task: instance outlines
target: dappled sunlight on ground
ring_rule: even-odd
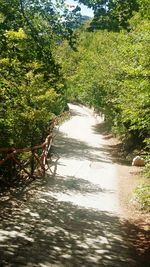
[[[108,211],[119,212],[119,207],[117,194],[116,175],[116,170],[115,166],[112,162],[109,152],[107,152],[103,146],[106,142],[101,135],[94,132],[93,127],[97,121],[90,110],[72,105],[70,104],[71,112],[73,108],[73,112],[74,116],[69,120],[64,123],[61,126],[57,134],[54,146],[54,157],[60,155],[56,165],[50,167],[54,173],[54,168],[57,176],[62,176],[64,180],[68,183],[68,177],[72,177],[71,182],[77,185],[82,184],[80,180],[84,181],[84,188],[89,182],[89,188],[95,187],[91,194],[90,193],[76,192],[56,192],[58,193],[51,192],[51,195],[55,197],[60,201],[69,201],[75,204],[87,207],[95,208],[99,210],[104,210]]]
[[[83,142],[89,146],[96,147],[98,148],[101,144],[106,142],[105,141],[102,137],[101,139],[99,134],[95,134],[93,139],[93,135],[92,132],[93,132],[92,128],[95,124],[97,122],[95,117],[94,117],[92,113],[88,108],[84,108],[84,110],[82,107],[70,104],[69,106],[71,110],[74,115],[71,120],[65,122],[61,127],[61,133],[63,133],[65,137],[68,137],[74,139],[79,142]]]
[[[144,261],[133,246],[133,239],[145,234],[144,230],[137,228],[120,218],[120,210],[118,200],[118,196],[116,176],[116,167],[105,145],[106,140],[102,140],[102,136],[98,135],[92,128],[96,120],[88,110],[80,107],[71,106],[73,118],[61,126],[54,145],[51,157],[48,163],[49,167],[46,176],[27,184],[12,191],[10,196],[4,196],[1,202],[0,227],[0,266],[5,267],[19,267],[23,266],[30,267],[148,267],[148,260]],[[133,231],[127,231],[129,227]]]
[[[34,196],[30,196],[27,207],[25,203],[21,203],[21,207],[18,206],[8,217],[3,217],[3,227],[6,229],[0,231],[1,241],[1,248],[3,248],[0,254],[0,257],[2,264],[1,266],[6,266],[8,262],[12,262],[11,266],[41,266],[40,264],[54,263],[60,266],[134,266],[134,262],[129,256],[129,249],[128,245],[124,240],[124,232],[118,217],[113,215],[113,214],[79,206],[70,202],[60,201],[48,194],[46,185],[42,190],[38,192]],[[49,187],[49,191],[54,189]]]
[[[56,178],[58,179],[57,186],[55,183],[55,188],[52,190],[45,192],[44,195],[51,196],[55,198],[59,201],[70,202],[73,204],[81,206],[85,208],[91,208],[99,210],[104,210],[114,212],[119,209],[117,205],[116,196],[114,196],[114,191],[105,187],[101,187],[101,185],[92,183],[89,181],[84,179],[72,177],[63,178],[65,177]]]
[[[138,263],[138,259],[132,246],[127,240],[126,232],[126,228],[117,216],[110,212],[102,211],[88,207],[76,205],[70,201],[64,201],[51,196],[53,193],[62,192],[73,192],[76,194],[83,192],[83,194],[89,194],[96,190],[99,192],[104,191],[99,188],[89,187],[89,183],[79,179],[78,183],[70,177],[67,181],[60,178],[59,179],[46,177],[44,181],[40,180],[36,180],[34,184],[29,186],[29,191],[20,197],[19,192],[13,209],[6,201],[4,204],[5,212],[1,213],[0,234],[1,239],[0,246],[0,256],[1,266],[70,266],[90,266],[88,267],[97,266],[137,266],[141,267]]]

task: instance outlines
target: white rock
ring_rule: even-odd
[[[133,157],[132,166],[137,166],[142,167],[140,166],[145,166],[145,161],[142,157],[138,156],[137,155],[134,159]]]

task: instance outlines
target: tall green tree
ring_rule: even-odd
[[[142,17],[141,13],[138,11],[130,21],[130,34],[126,31],[118,32],[99,31],[89,32],[80,31],[80,40],[78,48],[78,52],[71,51],[67,45],[61,48],[61,53],[64,55],[60,59],[61,64],[63,64],[63,70],[66,76],[70,95],[70,99],[93,106],[99,111],[104,112],[106,120],[108,120],[112,127],[113,131],[125,138],[129,138],[133,141],[130,143],[134,146],[143,145],[143,140],[148,140],[150,129],[149,98],[150,100],[149,89],[149,57],[150,53],[149,48],[150,25],[148,19]],[[67,56],[67,63],[65,59]]]
[[[91,23],[89,29],[91,31],[98,29],[106,29],[110,31],[119,31],[123,29],[129,29],[129,25],[128,20],[132,17],[134,12],[139,10],[139,5],[137,1],[137,0],[80,0],[79,2],[83,3],[84,4],[93,9],[94,13],[94,18]]]
[[[0,89],[0,147],[14,146],[18,147],[31,146],[42,141],[48,125],[53,117],[63,111],[66,102],[65,97],[65,92],[64,79],[60,72],[60,67],[54,59],[53,51],[65,39],[74,47],[75,37],[73,31],[73,26],[77,25],[80,18],[78,10],[71,12],[68,10],[63,1],[37,0],[29,1],[31,0],[1,0],[0,3]]]

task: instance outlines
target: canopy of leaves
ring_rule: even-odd
[[[91,23],[89,29],[91,31],[99,29],[106,29],[110,31],[112,30],[115,31],[119,31],[122,29],[129,29],[129,25],[128,21],[132,16],[134,11],[138,11],[139,7],[138,1],[136,0],[80,0],[78,1],[90,7],[94,10],[94,18]]]
[[[88,32],[80,31],[80,40],[78,48],[78,52],[71,51],[67,44],[60,48],[62,57],[60,61],[63,66],[64,75],[65,75],[67,79],[69,95],[71,100],[87,104],[104,113],[106,120],[108,120],[112,126],[113,131],[125,138],[131,138],[131,145],[136,146],[143,145],[143,141],[149,140],[150,126],[150,96],[149,83],[150,71],[149,67],[150,57],[150,25],[148,17],[142,17],[141,10],[135,14],[129,22],[130,28],[130,34],[126,31],[118,32],[100,31]],[[67,63],[65,59],[67,56]]]
[[[0,115],[0,147],[14,146],[17,147],[31,146],[42,141],[48,125],[53,117],[63,111],[66,105],[64,79],[60,72],[60,67],[55,60],[53,54],[54,48],[58,47],[65,38],[73,47],[75,40],[73,29],[79,23],[80,17],[78,10],[71,12],[69,11],[63,1],[39,0],[1,0],[0,3]]]

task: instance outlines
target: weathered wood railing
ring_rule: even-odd
[[[42,170],[44,173],[47,169],[47,159],[48,153],[52,145],[53,137],[53,129],[58,122],[58,118],[57,118],[52,121],[48,130],[49,134],[47,136],[45,140],[42,144],[31,147],[25,148],[19,149],[21,148],[12,148],[14,147],[8,148],[0,148],[0,154],[3,155],[0,160],[0,168],[5,168],[3,167],[9,168],[9,172],[10,176],[13,176],[15,171],[15,174],[25,174],[29,177],[33,177],[36,176],[37,170],[38,169]],[[28,155],[24,156],[25,160],[24,162],[21,158],[21,155],[24,155],[26,152],[27,154]],[[18,168],[19,170],[16,169]]]

